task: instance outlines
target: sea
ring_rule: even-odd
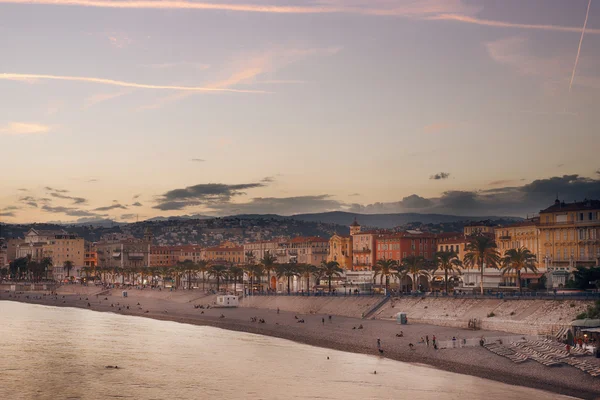
[[[542,391],[439,370],[425,366],[395,361],[379,357],[338,351],[306,345],[278,338],[201,326],[73,308],[55,307],[0,301],[0,399],[302,399],[379,399],[450,400],[565,399],[570,398]]]

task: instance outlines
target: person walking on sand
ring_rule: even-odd
[[[379,337],[377,340],[377,348],[380,349],[381,349],[381,341]]]
[[[426,344],[428,348],[429,346],[429,337],[430,336],[426,335]]]
[[[325,324],[325,320],[323,316],[322,321],[323,326]]]
[[[279,306],[277,309],[277,314],[281,313],[280,312]]]

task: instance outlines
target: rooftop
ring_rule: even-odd
[[[565,211],[578,211],[585,210],[600,209],[600,200],[590,200],[586,199],[580,202],[566,203],[557,199],[553,205],[547,208],[540,211],[540,213],[547,213]]]

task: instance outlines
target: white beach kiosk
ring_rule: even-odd
[[[236,307],[239,305],[239,301],[238,296],[232,295],[220,295],[218,296],[217,297],[216,306],[219,307]]]

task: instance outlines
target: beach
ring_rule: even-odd
[[[580,398],[592,399],[600,397],[600,380],[569,366],[549,368],[532,361],[517,365],[480,347],[435,350],[431,344],[419,343],[421,337],[429,336],[430,340],[435,336],[438,341],[451,340],[454,336],[458,340],[471,338],[507,336],[506,332],[480,330],[476,331],[456,328],[422,324],[399,325],[393,321],[383,320],[371,320],[332,314],[303,314],[292,311],[248,307],[228,308],[213,308],[216,296],[203,294],[199,291],[180,291],[176,292],[143,290],[130,290],[125,299],[117,289],[97,296],[82,289],[80,293],[60,294],[53,296],[27,292],[19,294],[4,292],[0,294],[0,300],[16,301],[50,306],[83,308],[99,312],[108,312],[197,325],[206,325],[231,330],[283,338],[310,345],[350,352],[378,355],[377,338],[381,341],[382,357],[408,362],[428,365],[439,369],[498,381],[509,384],[525,386]],[[255,317],[265,323],[250,322]],[[397,336],[402,331],[403,337]]]

